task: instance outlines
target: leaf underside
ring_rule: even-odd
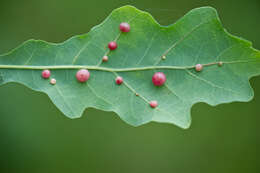
[[[88,34],[76,36],[60,44],[55,44],[37,40],[30,40],[24,43],[19,47],[7,54],[0,56],[0,85],[10,82],[18,82],[34,90],[46,93],[52,101],[67,117],[74,118],[80,117],[86,108],[91,107],[102,110],[115,112],[126,122],[134,126],[138,126],[153,121],[174,124],[182,128],[189,128],[191,121],[190,110],[195,103],[202,102],[214,105],[236,101],[250,101],[254,95],[248,79],[260,74],[260,52],[252,48],[251,43],[245,40],[231,35],[224,30],[215,9],[208,7],[199,8],[192,10],[174,24],[169,26],[160,26],[152,16],[131,6],[125,6],[113,11],[105,21],[91,30]],[[151,78],[156,71],[164,72],[167,77],[166,83],[160,87],[154,87]],[[79,68],[87,68],[91,74],[90,79],[84,84],[77,82],[75,75]],[[51,85],[48,80],[42,79],[41,74],[42,69],[50,69],[52,73],[51,77],[57,80],[56,85]],[[121,33],[118,27],[121,22],[128,22],[131,26],[131,31],[127,33]],[[107,44],[111,41],[117,41],[119,47],[114,51],[108,51]],[[125,82],[121,85],[116,85],[115,76],[122,76]],[[195,64],[204,64],[204,70],[197,73],[194,68]],[[158,100],[158,108],[152,109],[149,105],[150,100]],[[108,55],[110,61],[102,63],[103,55]],[[219,67],[217,63],[223,61],[223,66]]]

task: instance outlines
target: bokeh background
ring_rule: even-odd
[[[260,105],[260,76],[250,80],[255,92],[255,97],[250,103],[234,103],[212,107],[202,103],[195,105],[192,109],[193,122],[190,129],[184,130],[169,124],[150,123],[136,128],[132,127],[120,120],[116,114],[92,109],[86,110],[82,118],[74,120],[66,118],[51,102],[45,94],[36,92],[18,84],[8,84],[0,87],[0,173],[54,173],[58,172],[69,173],[73,172],[80,173],[156,173],[160,172],[167,173],[260,173],[259,147],[260,143]],[[167,25],[173,23],[191,9],[202,6],[214,6],[218,11],[224,26],[229,32],[252,41],[255,48],[260,49],[260,0],[254,0],[128,0],[34,0],[0,0],[0,54],[4,53],[19,45],[24,41],[32,38],[44,40],[51,42],[61,42],[75,35],[86,33],[94,26],[102,22],[114,8],[129,4],[150,12],[161,24]]]

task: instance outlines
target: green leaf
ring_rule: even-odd
[[[126,6],[115,10],[111,14],[103,23],[95,27],[87,34],[74,37],[60,44],[47,43],[43,41],[31,40],[26,42],[11,52],[0,57],[0,84],[11,82],[21,83],[34,90],[46,93],[57,107],[67,116],[71,118],[79,118],[87,107],[92,107],[103,110],[116,112],[126,123],[136,126],[152,121],[171,123],[183,128],[188,128],[191,122],[190,111],[194,103],[203,102],[214,105],[236,101],[250,101],[254,95],[248,79],[260,74],[260,52],[251,47],[251,43],[240,38],[232,36],[224,30],[215,9],[208,7],[204,7],[192,10],[173,25],[165,27],[160,25],[147,13],[130,6]],[[86,68],[92,73],[90,79],[84,84],[77,82],[75,76],[77,69]],[[167,79],[165,85],[158,87],[154,86],[151,79],[155,71],[165,72]],[[57,85],[51,85],[48,80],[42,79],[41,74],[42,69],[51,69],[52,77],[57,80]],[[131,31],[127,33],[121,33],[118,27],[121,22],[128,22],[131,26]],[[114,51],[109,51],[107,47],[108,42],[116,40],[119,47]],[[115,85],[115,76],[121,76],[125,79],[123,85]],[[197,63],[204,64],[204,70],[197,73],[194,68]],[[158,100],[158,107],[154,109],[149,106],[150,100]],[[102,58],[105,54],[109,56],[109,62],[102,63]],[[217,64],[220,60],[224,63],[220,68]],[[162,57],[166,57],[165,61]]]

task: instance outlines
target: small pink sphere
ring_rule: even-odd
[[[152,80],[152,81],[155,86],[159,86],[163,85],[166,81],[166,77],[164,73],[162,72],[157,72],[153,75]]]
[[[104,56],[102,59],[103,62],[107,62],[108,60],[108,56]]]
[[[86,69],[81,69],[76,73],[76,77],[79,82],[83,83],[87,81],[89,79],[90,75],[89,71]]]
[[[156,108],[158,106],[158,102],[156,101],[152,101],[149,103],[152,108]]]
[[[51,76],[51,74],[50,70],[43,70],[42,73],[42,78],[47,79]]]
[[[116,80],[116,84],[121,85],[123,82],[123,78],[119,76],[117,78],[116,76],[115,82]]]
[[[129,32],[130,30],[130,25],[128,23],[124,22],[122,23],[121,23],[119,27],[122,32]]]
[[[115,50],[117,47],[117,43],[113,41],[108,44],[108,48],[111,50]]]
[[[195,70],[199,72],[203,70],[203,65],[202,64],[198,64],[195,66]]]

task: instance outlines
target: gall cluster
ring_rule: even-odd
[[[152,82],[154,86],[159,87],[165,84],[166,80],[166,75],[162,72],[155,72],[153,76],[152,77]],[[75,76],[79,83],[84,83],[89,80],[90,76],[90,72],[86,69],[81,69],[79,70],[78,70]],[[130,32],[130,26],[128,23],[124,22],[119,25],[120,32],[126,33]],[[112,41],[108,43],[108,47],[110,51],[113,51],[117,49],[118,47],[116,41]],[[47,79],[49,79],[51,75],[51,74],[50,70],[46,70],[48,69],[42,71],[42,78]],[[117,76],[115,80],[115,82],[117,85],[121,85],[123,83],[123,79],[121,76]],[[150,100],[149,104],[151,108],[155,108],[158,106],[158,102],[155,100],[151,101]],[[195,65],[195,69],[197,72],[201,72],[203,69],[203,65],[201,64],[197,64]],[[104,55],[102,59],[102,62],[107,62],[109,59],[110,58],[106,55]],[[51,78],[50,80],[50,84],[54,85],[56,84],[56,80],[55,78]],[[160,58],[162,58],[162,60],[166,60],[166,56],[164,55]],[[223,64],[223,62],[218,62],[218,66],[222,66]],[[134,94],[137,96],[139,96],[138,92]]]
[[[42,73],[42,78],[47,79],[49,79],[51,75],[51,74],[50,70],[43,70]],[[50,78],[50,84],[55,85],[56,83],[56,79],[52,78],[51,80]]]

